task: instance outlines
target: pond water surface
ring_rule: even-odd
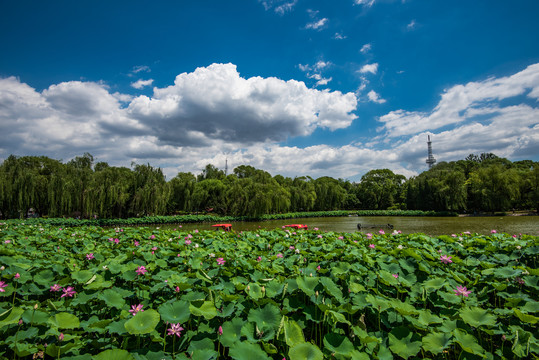
[[[393,225],[393,230],[399,230],[405,233],[424,233],[428,235],[455,234],[468,231],[472,233],[490,234],[491,230],[512,234],[521,234],[539,235],[539,216],[503,216],[467,217],[400,217],[396,216],[388,217],[383,216],[365,217],[351,216],[347,217],[324,217],[281,220],[273,220],[258,222],[232,222],[233,231],[244,231],[262,229],[275,229],[287,224],[306,224],[311,229],[317,228],[322,231],[345,232],[353,232],[358,231],[358,223],[362,225],[361,232],[376,232],[382,228],[386,233],[393,231],[387,228],[387,224]],[[211,230],[213,223],[198,223],[194,224],[181,224],[182,230]],[[166,225],[156,225],[161,228],[180,228],[176,223]]]

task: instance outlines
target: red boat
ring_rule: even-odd
[[[308,226],[303,224],[291,224],[287,225],[284,225],[284,227],[290,227],[296,229],[303,229],[307,230],[308,228]]]
[[[232,224],[216,224],[211,226],[214,227],[217,229],[221,228],[222,230],[226,231],[230,231],[232,227]]]

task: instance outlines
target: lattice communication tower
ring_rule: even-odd
[[[429,169],[436,163],[436,159],[434,157],[432,153],[432,143],[429,134],[427,143],[428,145],[428,156],[426,160],[427,165],[428,163]]]

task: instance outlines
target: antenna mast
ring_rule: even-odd
[[[436,163],[436,159],[433,157],[432,150],[430,135],[428,135],[428,143],[427,141],[428,147],[428,156],[426,160],[427,165],[428,163],[429,169]]]
[[[227,159],[225,159],[225,176],[227,176],[228,165],[227,164]]]

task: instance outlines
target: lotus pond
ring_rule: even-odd
[[[310,231],[261,230],[243,233],[173,229],[76,227],[62,228],[42,225],[2,224],[0,230],[0,358],[115,359],[290,359],[386,359],[415,358],[448,359],[539,358],[539,345],[536,328],[538,319],[539,240],[537,236],[493,233],[489,235],[465,234],[432,237],[421,234],[342,233]]]

